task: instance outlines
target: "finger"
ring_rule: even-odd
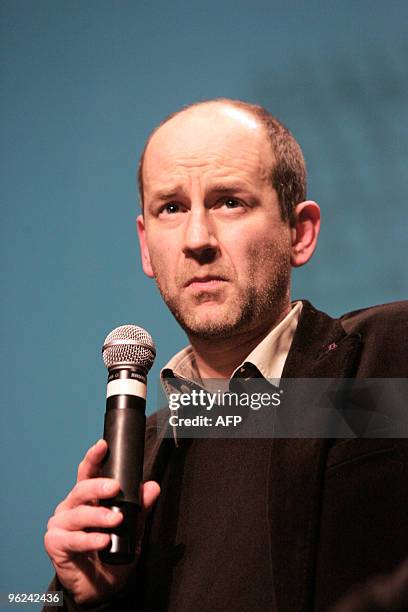
[[[102,478],[91,478],[93,479],[79,481],[74,487],[63,502],[56,509],[55,514],[67,510],[74,508],[81,505],[94,504],[101,499],[108,499],[118,494],[120,490],[120,485],[118,481],[114,479]]]
[[[108,529],[118,525],[122,522],[124,516],[120,513],[103,507],[96,507],[83,505],[70,510],[63,511],[50,518],[47,526],[48,530],[55,529],[61,529],[69,531],[75,531],[88,529],[103,528]]]
[[[77,481],[93,478],[99,475],[102,461],[106,453],[108,447],[106,441],[102,439],[100,439],[89,449],[78,467]]]
[[[146,517],[156,501],[160,493],[160,487],[157,482],[153,481],[147,481],[141,485],[142,501],[142,508],[139,521],[138,521],[136,538],[138,542],[137,549],[137,554],[141,553],[140,552],[140,546],[144,535],[145,527]]]
[[[160,487],[158,483],[154,481],[148,481],[142,484],[142,494],[143,508],[148,511],[154,504],[157,500],[160,493]]]
[[[93,552],[104,549],[110,543],[110,535],[96,532],[88,533],[81,531],[66,531],[62,529],[52,529],[46,533],[44,540],[47,552],[53,557],[57,554]]]

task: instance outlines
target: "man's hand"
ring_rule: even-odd
[[[120,486],[117,480],[99,477],[102,460],[107,450],[107,442],[100,440],[88,450],[78,469],[77,483],[67,496],[57,507],[54,514],[49,520],[44,540],[46,550],[50,557],[60,581],[71,593],[77,604],[97,604],[123,588],[135,567],[137,560],[132,564],[122,566],[103,564],[99,559],[97,552],[105,548],[109,543],[110,537],[108,533],[88,532],[88,529],[106,528],[110,529],[120,524],[123,518],[122,514],[114,512],[97,504],[99,500],[113,497],[119,492]],[[143,484],[142,498],[144,511],[140,523],[139,543],[143,536],[145,514],[155,502],[160,492],[159,486],[156,482],[150,481]]]

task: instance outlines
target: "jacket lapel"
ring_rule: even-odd
[[[347,334],[339,319],[333,319],[326,314],[317,310],[307,301],[303,301],[303,306],[300,318],[285,365],[282,376],[284,378],[345,378],[354,376],[356,361],[361,344],[361,338],[359,334]]]
[[[323,480],[327,454],[331,443],[330,439],[302,439],[276,438],[273,442],[270,488],[270,512],[271,544],[276,601],[279,612],[308,611],[313,609],[314,576]],[[309,302],[303,302],[302,313],[283,372],[282,378],[345,378],[354,376],[356,359],[361,345],[361,338],[357,335],[347,335],[340,322],[313,308]]]

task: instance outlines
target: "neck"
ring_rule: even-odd
[[[253,329],[235,335],[229,338],[222,338],[216,341],[201,338],[194,336],[189,336],[196,363],[201,379],[222,378],[229,378],[236,368],[243,362],[245,358],[266,336],[288,313],[291,307],[289,304],[279,317],[273,321],[269,320]]]

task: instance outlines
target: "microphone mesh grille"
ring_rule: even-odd
[[[147,371],[151,368],[156,354],[155,346],[152,338],[148,332],[142,328],[135,325],[124,325],[114,329],[106,337],[102,351],[104,362],[107,368],[119,365],[123,363],[130,363],[141,367]]]

